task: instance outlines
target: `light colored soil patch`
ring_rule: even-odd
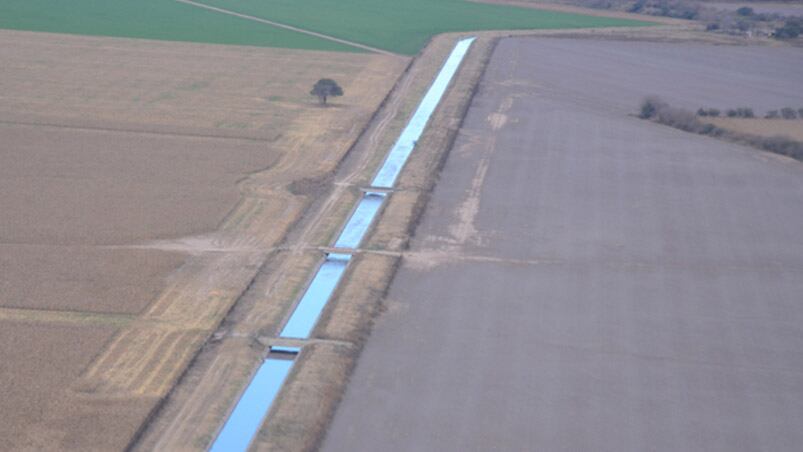
[[[799,141],[803,141],[803,120],[799,120],[765,119],[761,118],[749,119],[725,118],[702,118],[704,122],[708,122],[718,126],[724,128],[739,132],[768,137],[775,136],[785,136]]]

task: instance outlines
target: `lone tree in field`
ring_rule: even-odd
[[[332,79],[321,79],[316,82],[311,91],[310,94],[318,97],[322,105],[325,105],[328,97],[343,96],[343,89]]]

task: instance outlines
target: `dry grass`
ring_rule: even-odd
[[[81,331],[106,326],[105,335],[67,341],[72,351],[86,357],[76,372],[58,359],[50,363],[14,353],[12,341],[3,344],[4,382],[23,378],[15,369],[32,362],[35,371],[54,381],[50,389],[60,404],[50,406],[36,396],[40,387],[22,385],[14,396],[28,404],[32,410],[2,409],[9,442],[45,449],[123,449],[135,437],[233,305],[250,286],[265,261],[310,204],[313,193],[294,193],[287,188],[296,180],[325,178],[335,169],[389,89],[406,60],[389,57],[0,31],[0,83],[5,97],[0,108],[0,138],[7,145],[0,154],[0,209],[16,213],[0,219],[1,268],[4,296],[0,317],[4,328],[21,320],[34,323],[45,341],[67,325]],[[308,94],[309,86],[323,75],[339,80],[347,93],[329,108],[320,108]],[[224,380],[251,365],[255,356],[248,345],[222,368]],[[48,410],[48,423],[38,423],[31,412]],[[290,306],[277,304],[273,311],[282,313]],[[233,380],[229,397],[242,381]]]
[[[343,302],[335,302],[328,304],[327,308],[322,315],[315,330],[314,338],[346,342],[360,346],[367,337],[370,331],[373,319],[380,310],[380,303],[384,296],[400,260],[399,256],[365,253],[356,256],[349,271],[334,296],[334,300],[343,300]]]
[[[345,383],[355,363],[356,355],[353,346],[344,344],[316,343],[305,348],[297,359],[287,383],[275,401],[270,414],[270,420],[254,440],[254,451],[309,451],[316,450],[344,389]]]
[[[219,330],[220,339],[207,343],[179,384],[173,391],[164,406],[153,420],[137,445],[137,450],[205,450],[211,443],[218,429],[223,423],[237,398],[248,382],[268,344],[267,339],[276,335],[283,319],[289,314],[290,304],[281,301],[295,300],[308,282],[308,269],[320,262],[321,256],[318,252],[293,253],[284,251],[274,254],[256,276],[249,290],[240,300]]]
[[[745,133],[764,137],[783,136],[799,141],[803,141],[803,120],[798,119],[794,120],[751,118],[700,118],[705,122],[711,123],[719,127],[737,132]]]

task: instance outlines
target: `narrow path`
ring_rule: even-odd
[[[237,17],[301,33],[327,40],[373,52],[391,56],[399,56],[399,55],[385,50],[346,40],[316,32],[257,17],[239,13],[233,11],[220,8],[189,0],[175,0],[175,1],[208,10]]]

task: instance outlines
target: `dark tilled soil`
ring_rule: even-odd
[[[630,115],[643,95],[660,94],[673,104],[687,107],[745,105],[761,108],[793,101],[801,104],[799,50],[787,49],[541,39],[507,39],[499,45],[389,295],[324,442],[325,451],[374,450],[585,450],[608,451],[643,450],[794,451],[803,440],[803,315],[803,234],[803,167],[799,162],[640,120]]]

